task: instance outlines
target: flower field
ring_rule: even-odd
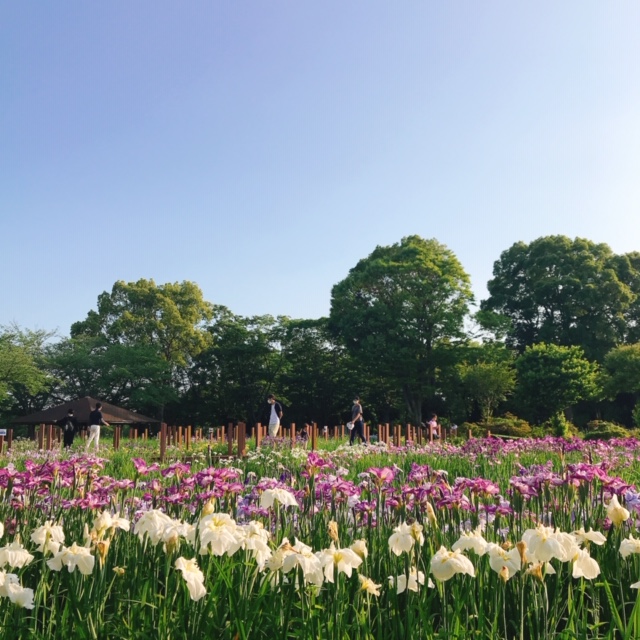
[[[501,442],[497,438],[387,449],[382,446],[339,446],[312,452],[271,442],[240,460],[174,450],[171,463],[155,463],[153,443],[131,442],[118,452],[104,451],[104,457],[33,451],[25,444],[14,447],[0,469],[0,638],[66,638],[72,633],[77,638],[332,638],[510,638],[640,638],[640,492],[639,441],[588,442],[550,439]]]

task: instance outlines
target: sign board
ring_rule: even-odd
[[[0,429],[0,436],[6,436],[7,434],[7,430],[5,429]]]

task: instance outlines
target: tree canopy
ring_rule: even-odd
[[[640,280],[632,258],[616,256],[606,244],[598,244],[579,238],[572,240],[564,236],[546,236],[527,244],[518,241],[502,254],[494,264],[493,277],[487,284],[490,295],[481,305],[485,322],[490,322],[490,311],[509,320],[507,342],[522,352],[526,347],[539,342],[581,346],[588,358],[601,361],[607,351],[624,341],[629,330],[628,320],[638,296],[636,278]]]
[[[531,416],[541,421],[547,420],[565,410],[579,401],[594,397],[599,390],[598,366],[586,359],[581,348],[574,346],[569,347],[553,344],[539,343],[526,348],[523,354],[516,361],[518,380],[518,390],[521,406],[528,408]]]
[[[427,240],[410,235],[395,245],[376,248],[369,257],[359,261],[344,280],[332,288],[330,326],[359,364],[371,371],[375,371],[388,383],[401,389],[410,415],[419,423],[422,418],[423,400],[435,391],[436,360],[433,353],[441,343],[463,337],[463,322],[472,299],[469,278],[453,252],[435,240]]]

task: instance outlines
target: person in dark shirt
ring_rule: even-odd
[[[353,401],[352,412],[352,417],[351,421],[353,425],[350,436],[350,444],[352,446],[357,436],[360,438],[363,444],[366,444],[366,439],[364,435],[364,428],[363,411],[359,396],[355,396]]]
[[[91,443],[95,440],[95,450],[98,451],[99,445],[100,431],[101,425],[108,426],[110,425],[104,420],[101,410],[102,406],[101,402],[97,402],[94,410],[89,414],[89,437],[86,444],[86,448],[87,452]]]
[[[67,415],[56,422],[56,424],[62,428],[63,432],[63,443],[65,449],[71,448],[75,435],[78,430],[78,423],[76,418],[75,418],[73,409],[69,409]]]

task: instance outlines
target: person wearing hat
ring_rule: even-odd
[[[78,422],[74,415],[74,411],[71,407],[66,415],[55,423],[62,428],[63,434],[63,444],[65,449],[69,449],[73,444],[74,437],[78,429]]]
[[[278,402],[273,394],[269,394],[267,401],[270,406],[269,429],[268,428],[269,437],[275,438],[277,436],[280,426],[280,422],[283,416],[282,405]]]
[[[351,421],[353,425],[350,434],[350,445],[352,445],[356,437],[360,437],[363,444],[366,444],[366,440],[364,434],[364,430],[363,411],[359,396],[356,395],[353,401]]]

